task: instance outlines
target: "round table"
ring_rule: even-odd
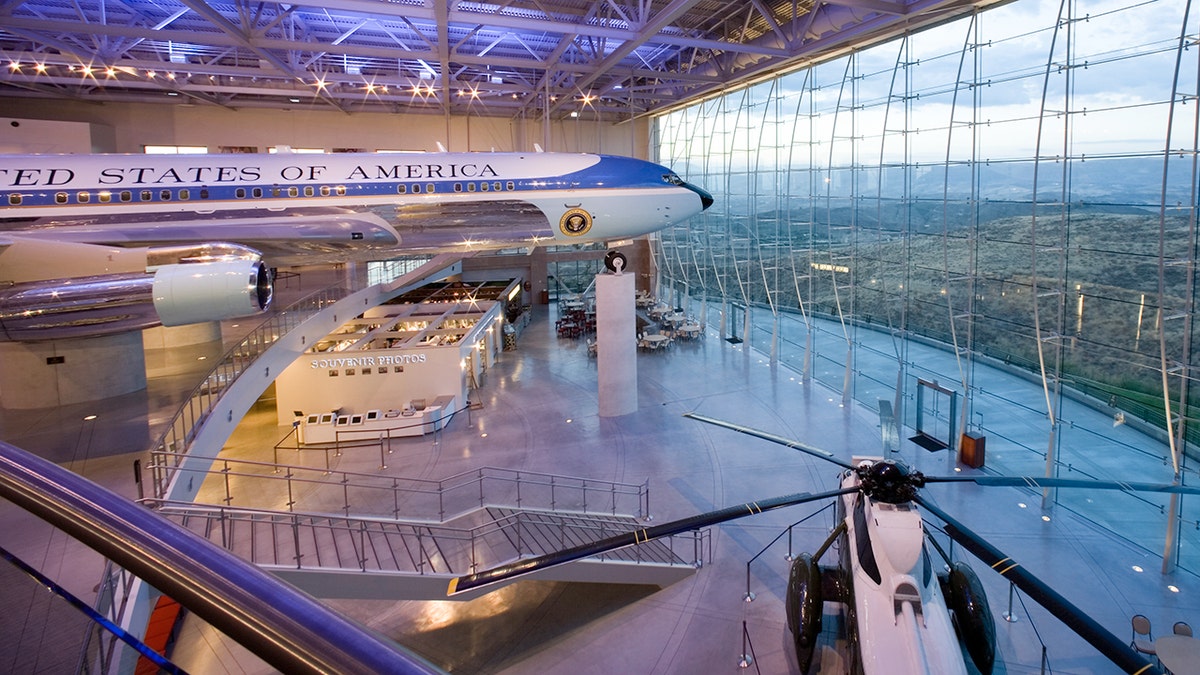
[[[653,334],[649,335],[645,335],[642,339],[642,343],[647,347],[654,349],[660,348],[660,347],[665,345],[669,340],[668,336],[660,334]]]
[[[1173,675],[1200,675],[1200,639],[1188,636],[1178,635],[1165,635],[1155,639],[1154,644],[1158,659]]]

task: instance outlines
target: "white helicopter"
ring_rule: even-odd
[[[528,558],[451,580],[448,596],[600,553],[788,506],[837,498],[836,526],[817,552],[797,556],[792,562],[785,602],[787,618],[801,672],[809,672],[821,630],[824,601],[846,604],[850,672],[861,675],[991,673],[995,659],[995,627],[982,585],[970,566],[950,559],[926,532],[921,509],[942,520],[946,534],[1049,611],[1127,673],[1160,675],[1163,671],[1024,568],[921,495],[919,489],[932,482],[973,482],[982,486],[1075,487],[1200,495],[1200,488],[1178,485],[1049,478],[989,476],[928,477],[893,459],[859,458],[850,463],[822,450],[786,438],[689,412],[686,417],[768,440],[832,462],[843,468],[838,489],[817,493],[800,493],[734,506],[630,532],[542,556]],[[836,541],[840,554],[837,566],[822,566],[818,561]],[[935,563],[931,548],[942,562]]]

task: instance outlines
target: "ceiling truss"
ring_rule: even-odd
[[[7,96],[70,99],[87,101],[190,102],[232,108],[318,106],[346,112],[372,111],[538,118],[576,115],[615,121],[657,112],[683,101],[718,92],[772,72],[821,59],[959,15],[999,0],[538,0],[323,0],[319,5],[249,0],[0,0],[0,92]]]

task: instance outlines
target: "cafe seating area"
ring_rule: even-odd
[[[1200,672],[1200,641],[1194,637],[1190,624],[1185,621],[1176,621],[1172,627],[1172,633],[1155,638],[1149,618],[1142,614],[1136,614],[1131,619],[1132,633],[1130,645],[1138,652],[1154,659],[1164,670],[1172,675],[1193,675]]]
[[[639,351],[659,352],[667,350],[680,340],[684,341],[697,340],[702,334],[703,330],[701,324],[693,317],[685,313],[681,307],[674,307],[656,299],[647,292],[638,291],[635,301],[640,315],[644,314],[643,328],[639,330],[637,337]]]
[[[666,352],[678,341],[691,341],[699,339],[703,333],[703,327],[696,318],[686,313],[682,309],[657,300],[646,291],[638,291],[635,299],[638,317],[636,338],[638,352]],[[586,339],[589,356],[595,356],[597,352],[596,333],[596,312],[594,300],[585,295],[568,295],[558,301],[558,318],[554,324],[557,337],[567,339]]]
[[[596,313],[594,304],[589,302],[584,296],[569,296],[559,302],[559,317],[556,322],[556,333],[559,338],[580,338],[586,335],[593,335],[596,330]]]

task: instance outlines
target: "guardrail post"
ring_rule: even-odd
[[[738,662],[738,666],[741,670],[750,667],[754,663],[752,643],[750,641],[746,620],[742,621],[742,638],[743,646],[742,653]]]
[[[367,551],[366,542],[366,523],[360,520],[358,524],[360,541],[359,546],[360,555],[359,556],[360,570],[366,572]]]
[[[437,494],[438,498],[438,502],[439,520],[444,523],[446,518],[445,512],[444,499],[444,481],[438,481],[438,490]]]
[[[223,475],[223,479],[225,494],[224,502],[228,505],[232,503],[231,488],[229,477],[230,468],[227,460],[224,460],[221,472]]]
[[[1008,609],[1001,615],[1008,623],[1014,623],[1018,621],[1019,617],[1013,613],[1013,599],[1015,586],[1010,582],[1008,601]]]
[[[144,498],[144,490],[142,480],[141,459],[135,459],[133,463],[134,477],[138,499],[138,501],[142,501]]]
[[[300,543],[299,524],[297,517],[294,514],[291,519],[291,523],[293,535],[294,551],[295,551],[294,558],[297,569],[301,569],[301,562],[302,556]]]

